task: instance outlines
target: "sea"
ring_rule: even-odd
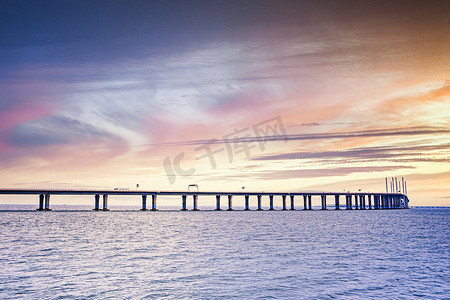
[[[450,208],[415,208],[399,210],[255,211],[141,211],[124,207],[112,208],[107,212],[72,206],[54,206],[51,212],[36,211],[34,206],[0,205],[0,299],[256,299],[450,299]]]

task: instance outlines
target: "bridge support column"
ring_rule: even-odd
[[[152,194],[152,211],[157,211],[157,209],[158,211],[156,202],[157,200],[157,194]]]
[[[322,208],[320,209],[324,210],[327,210],[326,203],[326,195],[322,194],[321,196],[321,200]]]
[[[358,200],[358,196],[359,195],[355,194],[355,209],[359,209],[358,204],[359,198]]]
[[[290,195],[290,210],[295,210],[295,206],[294,199],[295,195]]]
[[[282,210],[287,210],[286,205],[286,195],[283,194],[282,197],[282,206],[283,206]]]
[[[40,194],[39,197],[39,208],[36,210],[41,211],[45,210],[44,209],[44,202],[45,196],[44,194]]]
[[[346,195],[348,203],[347,201],[347,208],[348,210],[352,210],[352,195]]]
[[[372,208],[372,195],[367,195],[368,197],[368,209],[371,210]]]
[[[187,209],[187,204],[186,206],[187,199],[187,195],[182,195],[182,206],[181,211],[186,211]]]
[[[340,195],[336,194],[335,197],[335,210],[340,210],[340,205],[339,201]]]
[[[229,194],[228,197],[228,211],[233,211],[232,204],[232,199],[233,195]]]
[[[311,200],[312,196],[313,195],[308,195],[308,209],[311,210],[312,210],[312,198]]]
[[[192,210],[194,211],[198,211],[199,210],[197,204],[198,200],[198,196],[199,195],[195,194],[193,196],[193,208]]]
[[[47,211],[51,211],[50,206],[50,194],[45,194],[45,206],[44,210]]]
[[[307,195],[303,195],[303,203],[304,201],[303,206],[304,207],[303,210],[307,210],[308,208],[308,206],[307,201],[308,197]]]
[[[107,208],[108,204],[108,194],[104,194],[103,197],[103,209],[101,210],[105,211],[109,211],[108,206]]]
[[[216,208],[215,210],[219,211],[221,210],[220,199],[221,195],[216,195]]]
[[[100,195],[98,194],[96,194],[95,197],[94,209],[92,210],[99,211],[100,203]]]
[[[142,206],[141,211],[146,211],[147,209],[147,195],[142,195]]]
[[[262,195],[257,195],[257,206],[258,206],[257,210],[263,210],[262,207],[261,201]]]
[[[365,204],[365,195],[360,195],[360,205],[361,209],[364,209],[362,210],[366,209]]]
[[[269,210],[274,210],[273,201],[273,197],[274,197],[273,195],[269,195],[269,207],[270,205]]]
[[[250,210],[249,205],[249,195],[245,195],[245,209],[243,210]]]

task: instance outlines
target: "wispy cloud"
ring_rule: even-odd
[[[409,136],[416,136],[431,135],[448,134],[450,133],[450,129],[444,127],[430,126],[422,126],[420,127],[396,128],[361,130],[356,131],[336,132],[319,133],[309,134],[294,134],[280,135],[266,136],[262,138],[251,136],[253,137],[246,137],[230,139],[220,139],[215,143],[251,143],[255,142],[290,141],[313,140],[344,139],[378,137]],[[192,141],[169,142],[164,145],[177,146],[181,146],[202,145],[209,142],[209,140],[190,140]]]
[[[66,144],[74,142],[78,142],[83,139],[95,138],[106,139],[118,139],[114,134],[105,131],[94,126],[71,118],[60,116],[53,116],[46,118],[40,119],[21,124],[14,128],[10,137],[11,141],[14,146],[33,146],[46,146],[58,144]]]
[[[429,156],[433,151],[440,150],[444,150],[449,151],[450,148],[450,144],[442,144],[440,145],[425,145],[397,147],[390,146],[370,147],[364,147],[345,150],[334,151],[302,152],[303,151],[289,153],[272,155],[265,155],[253,158],[253,160],[292,160],[315,159],[351,159],[353,162],[357,160],[363,160],[368,161],[380,159],[389,159],[403,157],[414,157],[413,158],[402,159],[402,161],[433,161],[441,162],[446,160],[450,162],[450,157],[444,158],[438,158],[435,160],[431,158],[416,157],[414,156],[422,156],[424,152]],[[450,156],[450,151],[446,154]]]

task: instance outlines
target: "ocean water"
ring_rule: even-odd
[[[201,211],[197,212],[163,211],[156,212],[126,211],[95,212],[91,211],[0,211],[0,299],[130,299],[153,298],[182,299],[353,299],[368,298],[405,299],[422,297],[426,299],[450,299],[450,252],[449,239],[450,209],[424,209],[414,208],[409,210],[359,211],[239,211],[229,212]]]

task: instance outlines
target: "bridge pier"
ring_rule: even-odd
[[[104,194],[103,197],[103,211],[109,211],[108,206],[107,208],[108,200],[108,194]]]
[[[142,195],[142,206],[141,211],[146,211],[147,209],[147,195]]]
[[[97,211],[99,211],[100,207],[99,209],[100,205],[100,196],[99,194],[95,194],[95,198],[94,209],[92,210]]]
[[[312,196],[313,195],[308,195],[308,210],[312,210],[312,198],[311,200]]]
[[[233,211],[232,204],[232,199],[233,195],[229,194],[228,197],[228,209],[226,210],[230,211]]]
[[[303,206],[304,207],[303,210],[307,210],[308,208],[307,201],[308,197],[307,195],[303,195],[303,203],[304,201]]]
[[[47,211],[51,211],[50,206],[50,194],[45,194],[45,206],[44,210]]]
[[[341,195],[337,194],[335,196],[335,210],[340,210],[340,204],[339,202],[340,196]]]
[[[287,210],[286,205],[286,196],[284,193],[282,196],[282,206],[283,206],[282,210]]]
[[[187,209],[187,204],[186,206],[187,202],[186,204],[187,200],[187,195],[182,195],[182,206],[181,211],[186,211]]]
[[[219,211],[221,210],[220,199],[221,195],[216,195],[216,208],[215,210]]]
[[[245,209],[243,210],[250,210],[249,205],[249,195],[245,195]]]
[[[39,208],[36,210],[41,211],[45,210],[44,209],[44,202],[45,196],[44,194],[40,194],[39,197]]]
[[[352,205],[352,195],[346,195],[347,201],[347,208],[348,210],[352,210],[353,206]]]
[[[158,211],[156,202],[157,200],[157,194],[152,194],[152,211],[157,211],[157,209]]]
[[[290,210],[295,210],[295,206],[294,199],[295,195],[290,195]]]
[[[371,210],[372,208],[372,195],[368,195],[368,209]]]
[[[273,201],[273,197],[275,197],[271,194],[270,196],[269,194],[269,210],[274,210]]]
[[[360,195],[360,205],[361,209],[364,209],[362,210],[366,209],[365,204],[365,195]]]
[[[198,211],[199,210],[197,204],[198,200],[198,196],[199,195],[195,194],[193,196],[193,208],[192,210],[194,211]]]
[[[322,208],[320,209],[324,210],[327,210],[326,203],[326,196],[327,195],[323,194],[321,196],[321,200]]]
[[[358,204],[359,198],[358,200],[358,195],[356,194],[354,195],[355,199],[355,209],[359,209]]]
[[[257,206],[258,206],[257,210],[263,210],[262,208],[261,201],[262,195],[257,195]]]

